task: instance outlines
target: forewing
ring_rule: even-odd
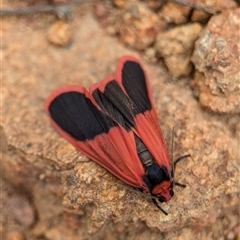
[[[168,151],[159,125],[156,112],[153,104],[152,93],[149,80],[147,75],[138,59],[132,57],[124,56],[118,63],[116,77],[118,82],[121,82],[127,94],[134,103],[134,109],[133,113],[135,117],[136,131],[141,139],[144,143],[159,165],[167,167],[170,173],[170,164],[169,160]]]
[[[119,60],[116,73],[116,79],[107,78],[102,82],[95,85],[90,89],[90,94],[92,94],[97,104],[128,131],[133,132],[142,140],[159,165],[167,167],[169,171],[171,171],[168,153],[161,131],[153,104],[152,94],[148,78],[140,63],[136,58],[129,56],[125,56]],[[113,103],[109,109],[109,102]]]
[[[141,187],[144,170],[140,163],[136,164],[137,160],[139,163],[133,133],[128,131],[118,123],[109,115],[105,114],[98,106],[93,98],[85,88],[77,86],[71,86],[62,88],[53,93],[47,100],[46,107],[51,117],[53,124],[57,131],[71,143],[80,151],[85,154],[90,158],[94,160],[120,179],[130,185],[137,187]]]

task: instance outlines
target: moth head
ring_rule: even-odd
[[[172,185],[170,181],[164,181],[154,187],[152,190],[151,194],[157,197],[160,202],[166,202],[168,201],[173,197],[174,193],[172,189]]]

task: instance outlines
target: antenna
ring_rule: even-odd
[[[175,163],[173,159],[174,155],[173,151],[174,153],[174,126],[172,129],[172,154],[171,158],[172,172],[172,177],[173,179],[172,184],[172,188],[176,187],[175,186],[175,177],[174,179],[175,175],[174,177],[175,167]]]
[[[184,155],[178,158],[174,161],[173,159],[174,143],[174,128],[173,126],[172,133],[172,157],[171,161],[172,169],[172,179],[173,177],[172,184],[172,189],[174,189],[175,185],[185,188],[183,187],[187,187],[185,186],[187,185],[179,183],[175,181],[175,177],[174,173],[175,173],[176,164],[180,161],[186,158],[191,157],[191,155],[189,154]]]

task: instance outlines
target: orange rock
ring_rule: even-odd
[[[60,46],[65,46],[69,44],[72,40],[73,33],[72,32],[71,25],[66,22],[62,20],[60,20],[58,21],[52,25],[48,31],[47,38],[49,42],[55,45]]]

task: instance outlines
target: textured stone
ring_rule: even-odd
[[[240,8],[234,10],[228,11],[216,16],[213,16],[202,33],[196,44],[192,58],[192,62],[194,63],[196,70],[194,82],[195,91],[198,91],[199,101],[201,105],[215,112],[236,114],[240,114],[240,103],[239,99],[240,93],[240,75],[239,66],[240,44],[239,38],[240,20]]]
[[[6,216],[7,214],[9,218],[10,217],[15,221],[19,222],[22,226],[26,228],[30,227],[34,223],[35,219],[35,215],[33,205],[32,207],[26,196],[22,195],[11,195],[13,196],[8,196],[8,202],[7,200],[4,204],[3,214]]]
[[[211,16],[211,14],[204,11],[198,10],[196,9],[192,12],[191,17],[191,21],[193,22],[197,22],[206,23],[209,19]]]
[[[168,69],[172,75],[178,77],[183,76],[187,76],[191,73],[192,69],[192,65],[190,59],[194,45],[195,41],[197,38],[202,28],[200,24],[196,23],[192,23],[194,24],[189,24],[177,27],[165,32],[158,33],[155,44],[155,48],[163,59]]]
[[[74,28],[74,42],[67,48],[55,48],[45,38],[46,29],[52,24],[53,18],[45,15],[11,18],[3,18],[2,25],[3,38],[2,57],[2,77],[4,81],[2,88],[3,98],[1,132],[4,143],[0,157],[3,178],[9,183],[3,189],[3,197],[6,202],[9,196],[24,194],[37,214],[33,227],[25,228],[7,217],[1,222],[0,231],[12,232],[16,228],[21,228],[27,239],[75,240],[84,239],[100,239],[111,240],[115,238],[132,240],[141,239],[220,239],[228,234],[236,233],[239,202],[239,188],[238,184],[239,168],[239,145],[240,122],[239,117],[235,116],[227,120],[221,116],[209,114],[200,108],[190,89],[179,82],[170,81],[171,77],[162,65],[147,64],[142,58],[143,64],[149,75],[153,91],[153,97],[159,119],[167,145],[171,147],[171,137],[172,127],[175,126],[174,143],[174,159],[188,152],[193,157],[179,163],[176,170],[176,179],[188,186],[184,189],[176,187],[174,198],[161,206],[170,214],[165,217],[153,204],[150,198],[136,191],[114,177],[104,169],[77,151],[54,131],[44,108],[44,102],[51,92],[60,86],[76,84],[89,88],[92,84],[115,72],[117,59],[124,54],[137,54],[122,46],[115,38],[107,36],[89,12],[81,13],[82,6],[74,8],[74,18],[71,24]],[[6,5],[11,2],[4,0]]]
[[[49,42],[55,45],[60,46],[65,46],[69,44],[72,40],[73,35],[72,30],[70,24],[62,20],[60,20],[58,21],[52,25],[48,31],[47,37]]]
[[[15,231],[8,232],[5,237],[5,238],[2,239],[9,240],[26,240],[26,237],[25,237],[23,232],[15,230]],[[3,237],[2,234],[1,237]]]
[[[227,0],[229,1],[223,0],[189,0],[187,1],[193,2],[197,5],[207,8],[209,8],[209,10],[214,9],[220,11],[237,7],[237,5],[236,1],[232,0]]]
[[[135,49],[140,50],[144,50],[154,42],[157,33],[162,26],[156,13],[149,10],[146,4],[138,3],[128,5],[127,11],[122,12],[122,13],[117,20],[116,28],[120,36],[120,40],[127,45]]]
[[[94,4],[93,8],[93,12],[95,16],[101,25],[102,26],[103,26],[107,25],[108,21],[108,16],[110,12],[109,6],[108,6],[106,2],[96,2],[98,3]]]
[[[138,1],[136,0],[113,0],[113,4],[114,3],[116,7],[120,8],[124,8],[125,7],[130,3],[133,3]]]
[[[191,7],[187,6],[185,6],[172,2],[167,2],[163,7],[159,13],[160,17],[162,18],[169,23],[180,24],[182,24],[188,22],[188,19],[191,11]]]

